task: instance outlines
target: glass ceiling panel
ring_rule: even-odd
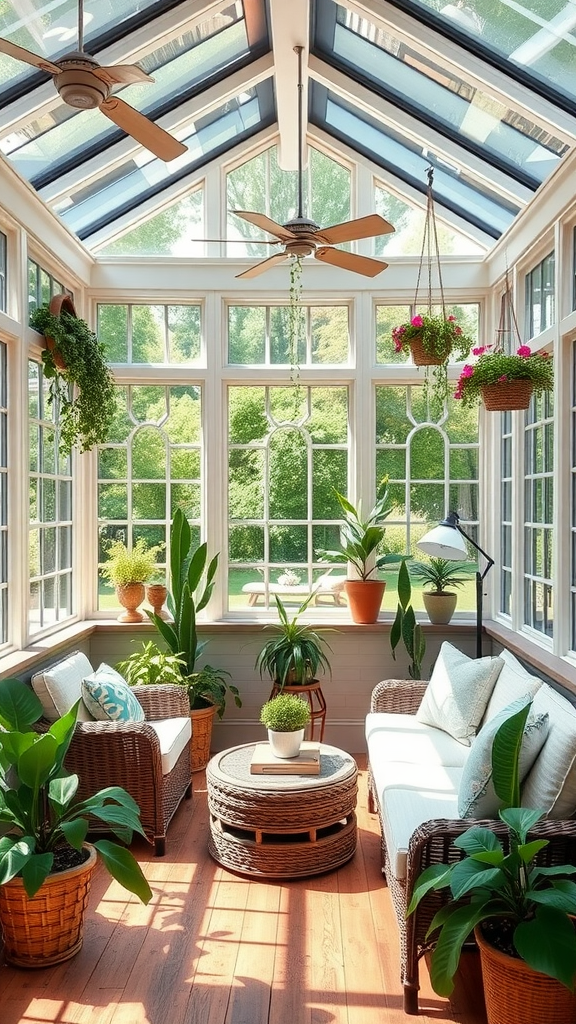
[[[215,18],[211,18],[194,30],[152,52],[138,63],[156,79],[154,83],[134,84],[115,91],[127,103],[154,119],[163,111],[181,103],[196,92],[200,83],[203,90],[222,71],[249,54],[245,22],[234,17],[234,7]],[[10,159],[19,172],[39,189],[71,167],[75,167],[122,137],[124,133],[98,109],[77,111],[59,100],[48,113],[20,128],[18,132],[0,138],[0,148]]]
[[[69,194],[65,199],[52,204],[55,211],[68,226],[81,238],[85,238],[111,222],[121,214],[132,209],[150,197],[159,193],[170,184],[191,173],[241,141],[273,123],[276,117],[271,79],[267,80],[256,87],[241,94],[192,124],[179,137],[189,150],[168,165],[144,149],[127,159],[108,173]]]
[[[576,55],[576,5],[573,0],[466,0],[438,4],[438,0],[392,0],[395,5],[418,15],[426,14],[426,20],[436,25],[440,31],[463,41],[474,52],[492,57],[497,64],[522,81],[532,80],[547,95],[572,101],[576,98],[576,77],[574,70]]]
[[[540,124],[527,118],[437,63],[365,19],[328,0],[316,0],[316,47],[324,58],[394,102],[401,102],[403,108],[530,188],[535,190],[554,168],[569,147]]]
[[[17,0],[0,4],[0,36],[9,40],[41,56],[56,58],[77,49],[78,37],[78,0]],[[115,38],[130,31],[144,20],[147,11],[157,16],[175,3],[159,3],[154,0],[97,0],[93,0],[84,10],[84,43],[87,50],[93,53],[95,41],[112,30]],[[37,69],[3,54],[0,63],[0,86],[2,90],[2,106],[12,98],[13,87],[30,79],[39,77]]]
[[[367,156],[377,164],[424,193],[426,189],[426,169],[431,165],[435,168],[434,188],[436,201],[493,237],[498,238],[519,211],[517,207],[438,156],[431,153],[425,146],[419,147],[404,136],[356,109],[316,82],[312,82],[310,90],[311,121],[319,127]]]

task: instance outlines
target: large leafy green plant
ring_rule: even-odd
[[[279,597],[275,597],[280,622],[267,624],[264,628],[274,631],[275,636],[266,642],[256,659],[255,667],[259,670],[261,679],[267,671],[273,681],[281,687],[288,685],[304,685],[311,682],[316,676],[319,670],[331,672],[330,665],[324,649],[329,646],[319,630],[315,628],[313,624],[299,621],[299,617],[309,604],[313,596],[312,593],[299,607],[293,618],[289,618],[286,608]]]
[[[196,671],[196,664],[208,641],[199,641],[196,622],[197,614],[208,604],[213,590],[219,556],[215,555],[208,563],[206,542],[194,548],[190,525],[183,511],[177,508],[172,522],[170,534],[170,564],[171,590],[168,594],[167,605],[174,622],[166,621],[147,609],[148,615],[165,641],[170,651],[180,660],[182,680],[188,691],[191,709],[202,707],[209,703],[217,704],[219,717],[223,715],[227,695],[231,694],[236,706],[241,706],[238,688],[227,681],[228,672],[208,665]]]
[[[392,512],[393,506],[388,497],[387,477],[379,487],[375,504],[366,517],[362,518],[362,505],[360,500],[357,507],[350,503],[346,497],[337,491],[334,492],[344,514],[340,535],[340,549],[323,551],[322,558],[337,562],[350,562],[354,567],[359,578],[366,581],[383,566],[391,564],[398,564],[405,556],[388,553],[378,553],[378,549],[383,543],[385,535],[385,527],[381,524]]]
[[[416,884],[408,910],[409,915],[428,891],[449,888],[452,899],[437,912],[430,925],[428,936],[438,935],[431,959],[431,981],[436,992],[442,995],[451,994],[463,944],[475,927],[490,923],[489,942],[498,937],[499,929],[511,933],[514,952],[534,970],[557,979],[570,989],[574,989],[576,974],[576,934],[572,917],[576,912],[576,883],[567,877],[576,874],[576,866],[572,864],[546,866],[536,863],[536,855],[549,844],[545,839],[529,839],[529,832],[544,815],[541,810],[520,807],[518,760],[524,726],[530,709],[529,705],[501,725],[495,737],[492,757],[494,789],[505,806],[498,814],[509,832],[507,850],[491,829],[476,825],[463,833],[454,843],[466,856],[451,866],[435,864],[425,870]]]
[[[396,658],[396,649],[401,639],[411,660],[409,668],[410,678],[421,679],[422,665],[426,649],[426,641],[421,625],[417,622],[411,600],[411,585],[409,573],[404,560],[399,568],[397,591],[398,589],[398,602],[396,615],[390,631],[390,641],[393,658]]]
[[[67,714],[53,722],[46,733],[35,732],[31,727],[42,715],[42,706],[37,696],[18,679],[0,680],[0,766],[3,776],[0,780],[0,823],[8,833],[0,838],[0,885],[20,875],[27,895],[33,897],[50,872],[60,852],[65,848],[81,851],[89,826],[89,815],[104,821],[111,832],[125,843],[131,843],[133,832],[144,835],[139,818],[139,808],[131,796],[121,787],[107,787],[84,801],[75,802],[79,776],[65,771],[64,761],[75,727],[79,701]],[[100,839],[93,842],[110,874],[122,885],[146,903],[151,899],[152,893],[140,867],[128,849],[108,840]]]

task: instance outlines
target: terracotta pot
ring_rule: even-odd
[[[166,600],[168,592],[166,586],[159,584],[148,584],[145,589],[146,591],[146,599],[151,606],[155,615],[164,620],[167,620],[171,618],[167,610],[163,609],[163,605]]]
[[[449,623],[454,613],[457,602],[457,594],[450,592],[423,592],[423,600],[430,623],[438,625],[444,625]]]
[[[117,617],[117,621],[128,623],[132,623],[143,622],[145,615],[137,610],[144,599],[145,595],[145,588],[143,583],[132,583],[123,585],[117,585],[115,589],[119,602],[126,610]]]
[[[408,342],[410,349],[413,362],[416,366],[438,366],[443,364],[449,357],[451,350],[451,345],[447,345],[443,354],[439,355],[431,354],[426,350],[422,341],[421,336],[416,335]]]
[[[0,886],[0,921],[4,944],[4,956],[9,963],[23,967],[46,967],[69,959],[77,953],[82,946],[84,917],[88,903],[92,874],[96,865],[97,855],[94,846],[84,844],[90,855],[87,861],[77,866],[48,876],[34,897],[28,898],[21,878],[15,878]]]
[[[486,385],[481,388],[481,395],[483,403],[487,411],[511,411],[528,409],[533,390],[533,386],[531,380],[509,380]]]
[[[61,293],[52,297],[49,304],[49,312],[55,316],[59,316],[63,309],[76,318],[76,313],[73,301],[69,295]],[[46,348],[51,352],[55,364],[58,369],[62,370],[66,370],[66,364],[62,356],[58,351],[54,339],[45,335]]]
[[[533,970],[522,960],[507,955],[489,944],[482,934],[480,928],[476,928],[474,934],[479,947],[488,1024],[558,1024],[568,1024],[576,1019],[576,993],[572,993],[558,981]]]
[[[204,769],[210,759],[210,752],[213,721],[216,711],[216,705],[207,705],[206,707],[190,711],[192,730],[191,753],[191,769],[193,773]]]
[[[387,582],[380,580],[347,580],[344,586],[352,618],[355,623],[373,623],[377,621]]]

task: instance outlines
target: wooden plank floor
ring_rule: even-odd
[[[377,819],[367,811],[366,770],[361,771],[358,812],[359,844],[354,859],[337,871],[307,879],[285,882],[252,881],[219,868],[206,854],[208,822],[204,773],[194,775],[194,801],[182,803],[169,829],[166,857],[158,859],[150,856],[151,849],[144,841],[134,846],[155,895],[148,908],[133,899],[99,867],[94,877],[83,948],[73,960],[46,970],[23,970],[10,967],[0,958],[0,1024],[230,1024],[406,1024],[411,1019],[426,1024],[439,1021],[486,1024],[476,957],[468,955],[451,1004],[435,995],[429,985],[426,966],[421,967],[421,1015],[413,1019],[403,1014],[398,957],[398,937],[388,892],[382,880]]]

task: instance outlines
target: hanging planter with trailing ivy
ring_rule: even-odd
[[[50,302],[34,310],[30,317],[30,326],[44,336],[46,343],[42,356],[45,377],[50,381],[49,402],[57,404],[60,433],[60,453],[66,457],[75,445],[83,453],[106,440],[116,411],[116,390],[113,377],[104,355],[104,348],[86,322],[77,316],[70,296],[62,294],[53,297]]]

